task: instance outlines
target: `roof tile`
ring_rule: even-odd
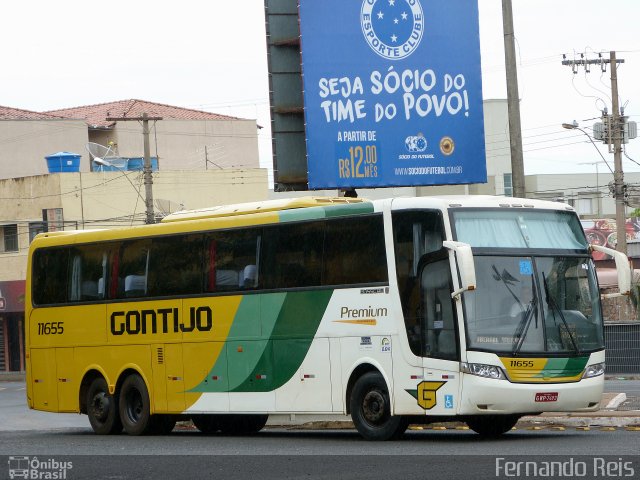
[[[134,99],[106,103],[49,111],[44,113],[66,118],[83,119],[92,127],[110,127],[116,122],[107,120],[107,118],[122,117],[138,118],[145,112],[151,117],[161,117],[165,119],[196,120],[238,120],[239,118],[163,104]]]
[[[64,117],[60,116],[50,113],[43,113],[20,109],[9,107],[0,106],[0,119],[5,120],[40,120],[63,119],[69,117]]]

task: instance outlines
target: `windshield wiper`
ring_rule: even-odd
[[[514,348],[512,353],[514,356],[518,354],[524,343],[532,318],[537,315],[537,295],[534,294],[531,301],[529,302],[525,311],[522,319],[519,323],[515,333],[515,338],[517,338],[517,342]]]
[[[562,311],[557,304],[554,299],[549,293],[548,286],[545,274],[543,273],[543,282],[546,300],[547,304],[550,308],[553,315],[554,321],[556,317],[554,312],[557,311],[562,322],[570,339],[574,349],[576,353],[580,354],[580,350],[577,343],[576,339],[571,331]],[[562,334],[560,331],[560,341],[562,341]]]

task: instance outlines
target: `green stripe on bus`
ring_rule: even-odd
[[[574,358],[549,358],[544,368],[536,377],[545,377],[549,378],[560,377],[571,377],[579,375],[584,369],[587,363],[589,357],[578,357]]]
[[[275,390],[285,384],[293,376],[300,366],[308,351],[333,292],[332,290],[316,290],[318,291],[294,292],[288,293],[270,339],[266,344],[263,354],[253,371],[248,375],[243,383],[230,391],[235,392],[263,392]]]
[[[205,379],[200,384],[188,391],[192,392],[225,392],[240,386],[247,378],[247,374],[253,371],[264,354],[267,343],[266,339],[270,337],[275,326],[287,294],[283,293],[260,295],[247,295],[242,298],[228,335],[226,345],[207,377],[217,376],[227,380],[223,382],[209,382]]]
[[[295,209],[283,211],[278,213],[280,222],[312,220],[327,218],[331,218],[343,216],[369,214],[374,212],[373,204],[369,202],[361,202],[363,203],[343,204],[332,205],[317,207]]]
[[[333,205],[325,207],[326,217],[329,218],[343,216],[374,213],[374,207],[372,203],[368,202],[363,202],[361,203],[345,204]]]
[[[323,207],[312,207],[310,208],[304,208],[288,210],[279,212],[279,221],[283,222],[300,221],[322,219],[326,217],[325,212]]]

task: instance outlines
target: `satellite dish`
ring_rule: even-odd
[[[126,159],[119,156],[114,145],[105,146],[94,142],[88,142],[85,147],[95,162],[101,166],[114,167],[119,170],[126,169]]]
[[[102,160],[106,158],[113,157],[117,156],[111,146],[106,146],[96,143],[90,142],[86,144],[86,149],[95,160]]]
[[[154,204],[158,212],[162,213],[162,217],[166,216],[177,211],[184,210],[184,206],[167,199],[158,198],[154,200]]]

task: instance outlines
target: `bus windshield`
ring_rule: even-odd
[[[586,251],[587,243],[574,212],[518,210],[492,211],[459,211],[452,214],[458,240],[471,244],[474,249],[477,289],[464,295],[464,305],[468,348],[512,355],[555,353],[566,355],[577,355],[605,348],[598,288],[593,263]]]
[[[467,243],[476,248],[521,248],[582,250],[586,249],[588,245],[578,218],[574,212],[530,210],[498,210],[494,209],[482,210],[465,210],[453,211],[453,220],[458,241]]]

